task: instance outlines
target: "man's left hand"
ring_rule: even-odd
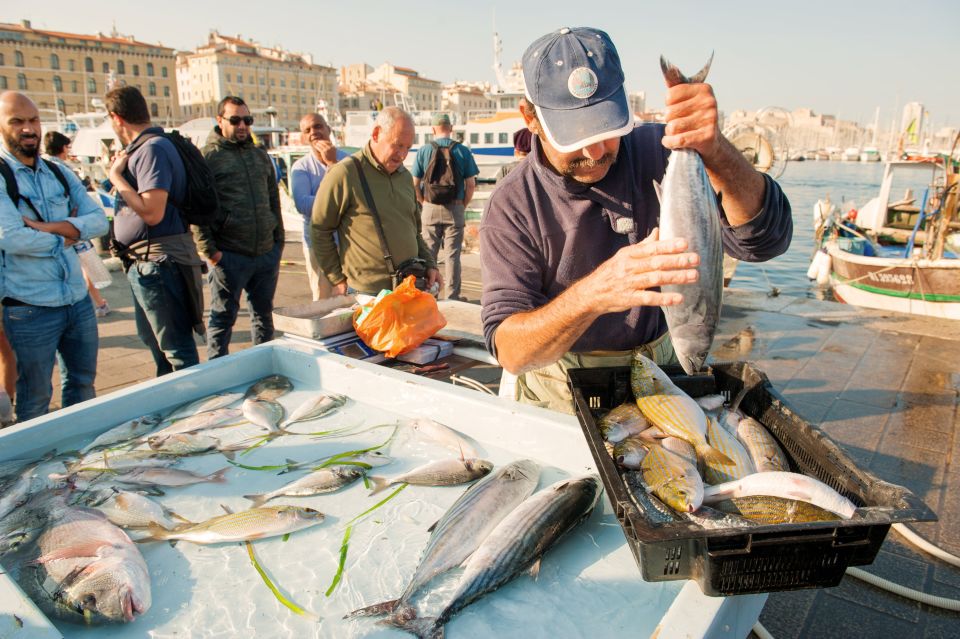
[[[711,85],[703,83],[697,84],[681,84],[668,88],[665,103],[667,108],[665,117],[666,127],[662,143],[666,148],[673,149],[686,148],[695,150],[706,160],[719,152],[721,136],[718,126],[719,121],[717,103]]]
[[[436,268],[428,268],[426,271],[426,276],[428,289],[433,287],[435,283],[439,289],[443,287],[444,282],[439,270]]]

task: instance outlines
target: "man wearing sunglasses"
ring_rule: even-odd
[[[208,329],[207,353],[209,360],[227,354],[233,327],[238,313],[241,294],[245,291],[251,318],[253,343],[257,344],[272,340],[274,332],[272,317],[273,299],[277,284],[284,237],[279,196],[274,167],[266,151],[253,143],[251,127],[254,119],[242,98],[227,95],[218,105],[217,125],[208,137],[203,153],[214,175],[220,205],[219,216],[211,226],[194,227],[200,253],[212,267],[208,276],[211,295],[211,310]]]

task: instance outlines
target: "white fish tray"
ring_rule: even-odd
[[[36,615],[22,628],[6,623],[0,638],[54,636],[105,638],[195,636],[330,637],[401,637],[409,635],[366,619],[342,621],[347,611],[397,596],[413,572],[429,535],[427,530],[459,496],[465,487],[428,488],[411,486],[353,529],[343,580],[331,597],[324,594],[334,575],[345,523],[389,493],[371,497],[359,482],[340,492],[308,498],[279,498],[269,503],[307,505],[328,515],[322,525],[293,534],[285,543],[278,538],[254,543],[260,563],[288,597],[322,617],[320,623],[292,614],[275,599],[253,569],[242,544],[207,545],[154,543],[141,546],[152,577],[153,608],[130,624],[89,629]],[[346,394],[352,401],[334,416],[292,427],[301,433],[362,424],[369,426],[415,417],[430,417],[473,437],[487,457],[498,466],[519,458],[532,458],[542,465],[541,488],[565,476],[595,471],[594,463],[575,419],[322,351],[308,344],[281,339],[54,413],[0,432],[0,460],[40,456],[52,447],[69,450],[122,421],[226,389],[242,389],[263,376],[280,373],[295,383],[295,391],[278,399],[290,412],[317,390]],[[641,578],[606,498],[600,498],[595,514],[546,555],[537,582],[525,575],[460,612],[446,627],[451,637],[648,637],[660,627],[660,637],[744,637],[760,613],[765,596],[709,600],[681,582],[645,583]],[[301,476],[230,468],[226,484],[203,484],[169,491],[162,501],[184,516],[198,521],[221,513],[220,504],[239,510],[250,505],[241,495],[273,489]],[[386,430],[354,438],[317,440],[305,436],[280,438],[238,460],[250,465],[281,463],[288,458],[303,460],[384,440]],[[373,472],[390,477],[450,451],[403,437],[389,451],[395,462]],[[0,621],[34,606],[11,592],[10,575],[0,572]],[[457,570],[419,601],[422,614],[436,614],[443,599],[453,591]],[[180,467],[208,472],[227,465],[219,454],[189,459]]]

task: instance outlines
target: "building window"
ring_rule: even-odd
[[[53,77],[53,82],[54,90],[60,92],[63,90],[61,77],[58,74]]]
[[[163,93],[164,97],[170,97],[170,87],[168,86],[164,86],[163,89]]]
[[[0,76],[0,89],[6,90],[8,87],[7,80],[6,76]]]
[[[104,62],[103,64],[102,62],[102,72],[105,74],[109,74],[110,70],[109,64],[108,62]]]
[[[133,76],[139,76],[140,74],[139,69],[139,65],[135,64],[132,67],[132,72]]]
[[[161,68],[161,77],[163,78],[167,78],[168,76],[168,68],[164,66],[162,67]]]
[[[248,83],[251,84],[255,84],[254,77],[252,76],[248,76]]]
[[[147,76],[151,76],[150,77],[154,76],[154,67],[153,63],[148,62],[146,66],[146,70]]]
[[[20,67],[24,67],[24,58],[22,53],[18,49],[15,53],[15,66]]]
[[[236,80],[237,84],[243,84],[243,78],[242,74],[238,74],[236,77]]]
[[[17,74],[18,88],[20,90],[27,90],[27,77],[22,73]]]
[[[55,53],[50,53],[50,68],[54,70],[60,70],[60,63],[59,56]]]
[[[91,72],[91,74],[94,70],[93,61],[91,57],[86,57],[84,61],[85,71],[87,72]]]
[[[87,88],[88,92],[92,93],[96,93],[97,90],[96,85],[96,80],[92,77],[87,78]]]
[[[479,133],[474,132],[470,134],[470,143],[471,145],[475,145],[479,143]]]
[[[148,86],[148,90],[149,96],[156,96],[156,85],[154,82],[150,82]]]
[[[69,59],[68,62],[68,70],[72,72],[76,70],[75,60],[73,59]],[[2,57],[0,57],[0,65],[2,65]]]
[[[72,80],[74,81],[71,81],[71,92],[75,94],[78,93],[78,83],[76,80]]]
[[[157,104],[155,103],[151,103],[150,108],[151,116],[154,117],[158,117],[159,113]]]
[[[231,75],[230,73],[226,73],[225,76],[225,78],[227,82],[231,82],[232,80]]]
[[[5,66],[5,60],[4,55],[1,51],[0,53],[0,66]]]
[[[499,134],[499,143],[502,144],[507,144],[508,142],[508,133],[502,132],[500,133]]]
[[[66,110],[65,103],[63,99],[57,99],[57,110],[63,112]]]
[[[123,60],[118,60],[117,63],[117,73],[120,74],[124,74],[126,73],[125,68],[125,64]]]

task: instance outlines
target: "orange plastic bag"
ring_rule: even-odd
[[[395,290],[377,301],[359,326],[357,321],[361,311],[354,313],[353,323],[355,330],[365,344],[391,358],[414,349],[446,325],[446,320],[440,312],[435,299],[428,293],[418,290],[415,285],[416,277],[411,275],[406,278]]]

